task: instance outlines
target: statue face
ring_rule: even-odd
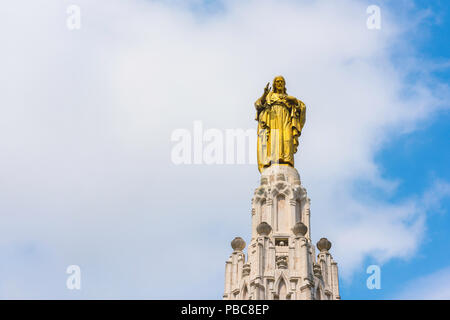
[[[283,92],[285,87],[285,80],[281,77],[276,77],[274,80],[274,86],[276,90],[274,91],[279,92]]]

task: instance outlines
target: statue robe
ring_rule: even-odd
[[[280,164],[286,164],[294,166],[294,155],[297,151],[298,147],[298,139],[305,122],[305,114],[306,108],[303,102],[297,99],[294,104],[289,104],[286,100],[286,94],[270,91],[267,96],[265,104],[262,104],[261,98],[254,103],[257,111],[258,129],[257,154],[259,171],[261,172],[263,168],[275,163]]]

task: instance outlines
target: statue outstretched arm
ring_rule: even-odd
[[[270,83],[267,83],[267,84],[262,95],[254,104],[257,111],[256,118],[255,120],[258,120],[259,114],[266,106],[266,100],[267,96],[269,93],[271,88],[270,87]]]

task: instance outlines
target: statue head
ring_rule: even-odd
[[[276,76],[273,81],[273,85],[272,85],[274,93],[282,93],[286,94],[285,80],[283,76]]]

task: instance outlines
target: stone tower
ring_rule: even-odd
[[[300,177],[296,169],[288,165],[274,164],[262,170],[260,185],[255,191],[252,201],[252,234],[250,243],[247,249],[247,258],[243,251],[247,245],[241,237],[236,238],[230,243],[234,251],[226,262],[225,271],[225,288],[223,298],[227,300],[281,300],[285,299],[296,300],[340,300],[337,264],[329,252],[332,243],[325,238],[320,239],[317,243],[318,253],[317,258],[315,248],[311,241],[310,228],[310,202],[305,189],[301,184]]]

